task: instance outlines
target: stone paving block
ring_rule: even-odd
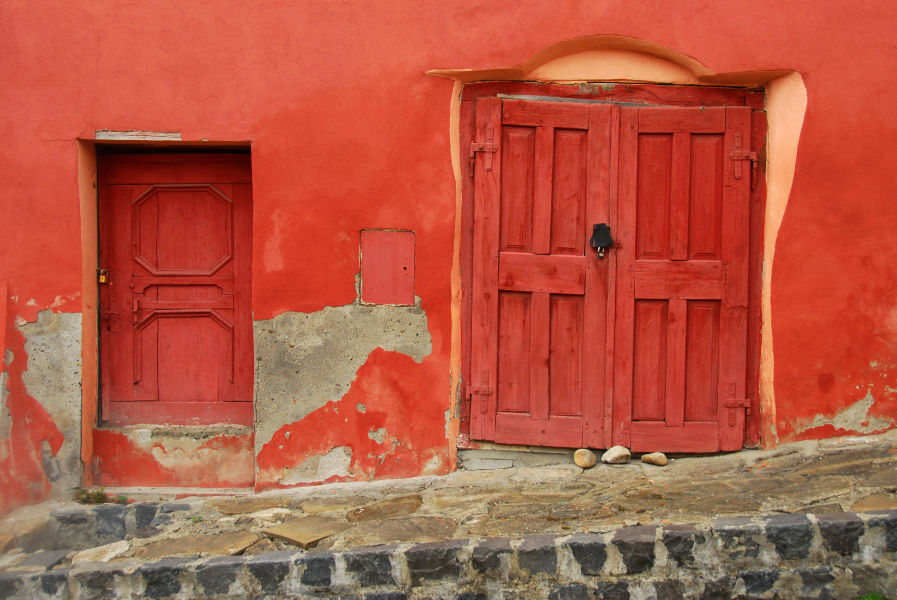
[[[373,592],[367,593],[363,596],[363,600],[407,600],[408,596],[403,592],[399,592]]]
[[[830,584],[834,582],[835,578],[831,568],[823,565],[824,566],[804,567],[794,570],[800,577],[803,585],[802,589],[803,593],[816,593],[822,590]]]
[[[114,589],[116,578],[124,576],[124,569],[121,564],[87,563],[77,570],[73,570],[73,578],[76,582],[79,590],[78,597],[106,597],[105,591]],[[113,594],[107,597],[114,597]]]
[[[486,538],[478,543],[472,552],[471,563],[474,570],[481,573],[484,573],[490,570],[501,571],[501,556],[509,554],[512,552],[509,539],[505,538]]]
[[[870,529],[882,529],[884,532],[886,550],[897,551],[897,510],[890,510],[888,511],[876,511],[869,516],[867,522]]]
[[[461,571],[461,565],[458,559],[458,552],[467,544],[467,540],[447,540],[449,541],[430,542],[418,544],[408,549],[405,553],[408,567],[411,578],[412,585],[419,585],[427,580],[440,579],[451,577],[458,577]]]
[[[29,568],[33,568],[42,570],[46,570],[50,569],[64,560],[69,552],[68,550],[48,550],[46,551],[40,551],[30,555],[16,565],[16,569]]]
[[[479,592],[462,592],[455,595],[454,600],[488,600],[488,596],[486,594]]]
[[[36,576],[36,580],[40,588],[43,593],[51,596],[64,597],[70,596],[69,591],[68,577],[70,571],[67,569],[60,569],[41,573]]]
[[[144,597],[155,599],[164,598],[177,594],[181,589],[179,578],[187,561],[182,558],[166,558],[156,562],[143,565],[137,569],[137,573],[143,577],[145,584]]]
[[[296,551],[274,551],[257,555],[245,563],[249,572],[259,583],[263,593],[275,594],[281,591],[282,584],[289,579],[291,567],[298,554]]]
[[[557,569],[557,556],[555,544],[555,536],[545,535],[526,536],[516,551],[519,568],[528,571],[533,574],[542,573],[554,574]]]
[[[163,502],[158,504],[158,514],[168,514],[178,512],[183,512],[192,510],[192,506],[188,503],[178,502]]]
[[[555,586],[550,592],[548,598],[550,600],[592,600],[592,596],[589,590],[584,584],[578,583],[571,583],[573,584],[559,585]]]
[[[712,580],[705,582],[704,588],[700,596],[700,600],[732,600],[732,592],[734,585],[734,578],[725,576],[718,579]]]
[[[296,564],[304,568],[300,580],[302,585],[315,588],[330,587],[332,580],[332,573],[335,567],[335,561],[334,556],[330,553],[316,553],[308,555],[301,555],[296,560]]]
[[[749,518],[743,517],[727,517],[715,519],[712,523],[712,530],[719,541],[720,548],[729,558],[737,560],[755,558],[759,556],[760,543],[756,540],[762,535],[762,529]]]
[[[638,525],[637,526],[625,527],[616,531],[611,541],[620,552],[628,574],[640,573],[648,570],[653,567],[655,557],[654,550],[655,535],[656,527]]]
[[[779,570],[771,568],[764,569],[753,569],[741,571],[737,576],[744,582],[746,593],[756,595],[763,594],[771,590],[779,578]]]
[[[703,533],[691,525],[668,525],[663,528],[661,536],[662,541],[667,550],[669,557],[679,566],[686,567],[690,567],[694,566],[694,548],[696,544],[701,544],[705,543],[705,537]]]
[[[67,506],[53,509],[49,514],[61,524],[72,525],[87,523],[90,517],[90,513],[86,508],[80,507],[73,507]]]
[[[564,545],[568,547],[579,566],[582,574],[590,576],[599,575],[607,559],[607,549],[605,540],[602,535],[589,533],[576,534],[564,542]]]
[[[599,581],[596,585],[593,591],[595,600],[630,600],[630,595],[628,588],[628,583],[624,581],[609,582]]]
[[[94,505],[93,511],[96,519],[96,533],[99,539],[104,542],[118,541],[124,538],[126,531],[125,514],[126,516],[126,506],[115,504]]]
[[[393,578],[390,557],[395,547],[366,548],[344,553],[347,572],[356,576],[360,585],[367,587],[379,585],[392,585],[396,583]]]
[[[816,515],[817,524],[826,547],[832,551],[845,556],[855,553],[859,550],[859,541],[865,530],[864,524],[854,512],[839,513]]]
[[[150,525],[156,516],[158,507],[158,503],[154,502],[141,502],[134,506],[136,528],[141,529]]]
[[[774,545],[779,555],[785,559],[805,559],[808,555],[813,536],[811,521],[803,514],[778,514],[765,517],[765,529],[767,537]]]
[[[210,559],[197,566],[195,572],[197,580],[206,595],[221,594],[229,594],[230,587],[237,579],[243,570],[246,559],[242,556],[219,556]]]
[[[22,588],[24,583],[24,579],[19,574],[6,572],[0,572],[0,600],[4,600],[8,598],[12,598],[16,596]]]
[[[657,600],[680,600],[685,597],[684,584],[680,581],[671,579],[654,583],[655,592]]]

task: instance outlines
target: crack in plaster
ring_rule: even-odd
[[[296,422],[329,402],[335,402],[348,392],[358,370],[376,348],[403,353],[419,363],[432,351],[432,341],[427,326],[427,314],[418,306],[367,306],[352,304],[338,307],[328,307],[313,313],[287,312],[267,320],[254,321],[256,368],[255,376],[256,386],[256,453],[269,442],[276,431],[285,424]]]

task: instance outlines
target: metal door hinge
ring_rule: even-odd
[[[466,394],[467,398],[471,398],[474,395],[490,395],[493,393],[493,389],[489,387],[481,386],[468,386],[466,390]]]
[[[743,177],[741,161],[751,160],[751,189],[756,189],[757,184],[758,166],[758,157],[756,152],[748,151],[742,149],[742,134],[736,133],[734,137],[734,149],[730,152],[729,157],[731,160],[736,161],[733,166],[733,176],[737,181]]]
[[[484,168],[487,171],[491,171],[493,158],[492,156],[497,150],[497,144],[489,142],[485,143],[479,142],[471,142],[470,147],[469,159],[470,161],[470,171],[472,175],[474,171],[475,157],[476,152],[481,152],[486,153],[485,157]]]

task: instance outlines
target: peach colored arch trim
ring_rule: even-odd
[[[461,357],[461,290],[460,257],[462,185],[460,163],[460,94],[463,84],[476,81],[537,81],[566,83],[582,81],[600,81],[706,85],[763,86],[766,91],[766,107],[768,127],[766,176],[767,192],[764,231],[761,307],[762,318],[760,383],[761,431],[762,444],[767,447],[776,445],[778,439],[775,427],[774,358],[771,318],[771,274],[779,229],[787,206],[793,180],[799,140],[807,105],[807,92],[801,74],[791,69],[762,70],[743,72],[717,73],[696,59],[651,42],[615,35],[596,35],[559,42],[536,53],[517,65],[501,67],[437,69],[426,73],[455,80],[450,107],[450,135],[453,170],[456,182],[455,236],[451,277],[452,297],[451,381],[450,397],[453,415],[459,415],[455,402],[458,397]],[[460,426],[458,418],[453,417],[449,426],[449,443],[452,447]]]

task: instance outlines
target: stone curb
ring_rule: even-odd
[[[842,597],[897,590],[897,510],[860,514],[775,514],[758,517],[718,518],[702,526],[678,524],[631,526],[609,531],[561,536],[536,535],[519,538],[484,538],[369,547],[333,552],[276,551],[252,556],[218,556],[211,558],[168,558],[152,563],[133,561],[82,564],[68,569],[52,569],[59,560],[55,555],[0,571],[0,598],[61,598],[130,597],[163,598],[234,597],[303,598],[356,598],[360,600],[519,598],[582,599],[692,598],[706,600],[717,598]],[[121,524],[122,511],[100,511],[114,525]]]

